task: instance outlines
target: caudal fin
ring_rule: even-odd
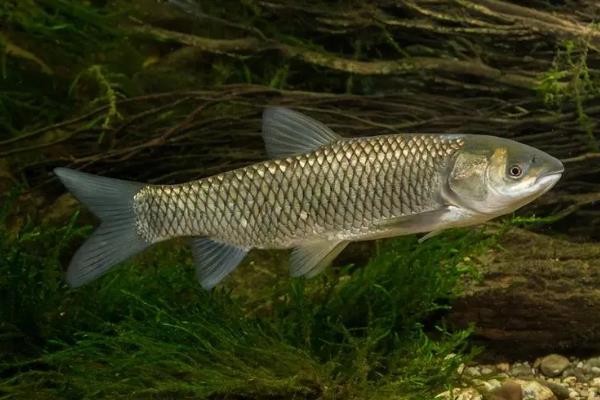
[[[134,196],[144,185],[140,183],[102,177],[65,168],[56,168],[54,172],[73,195],[88,207],[95,215],[101,219],[101,224],[77,251],[72,259],[67,272],[67,282],[73,287],[78,287],[91,281],[105,273],[114,265],[147,248],[150,244],[137,234],[133,200]]]

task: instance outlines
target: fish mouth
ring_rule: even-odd
[[[564,173],[564,168],[560,168],[552,171],[547,172],[541,175],[536,179],[535,184],[538,185],[543,185],[550,184],[550,186],[552,186],[561,178],[563,173]]]

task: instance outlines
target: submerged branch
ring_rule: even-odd
[[[176,42],[182,44],[195,47],[204,51],[220,54],[234,52],[257,52],[276,49],[286,56],[299,59],[307,63],[343,72],[362,75],[399,75],[424,71],[431,71],[435,73],[442,73],[468,75],[480,78],[494,80],[506,85],[533,90],[539,85],[539,81],[534,78],[517,74],[504,72],[486,65],[480,61],[466,61],[429,57],[412,57],[396,60],[360,61],[341,57],[325,51],[317,51],[272,41],[260,41],[254,38],[226,39],[217,40],[153,27],[145,25],[132,28],[136,32],[151,35],[157,39]]]
[[[4,53],[12,57],[18,58],[30,61],[38,65],[40,69],[44,74],[51,75],[54,73],[51,67],[46,64],[42,59],[31,52],[17,45],[11,41],[0,31],[0,55]]]

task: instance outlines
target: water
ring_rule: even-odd
[[[143,0],[126,1],[6,0],[0,3],[0,320],[0,399],[62,398],[429,398],[464,383],[482,392],[519,390],[509,385],[498,389],[508,374],[529,394],[535,377],[542,379],[537,399],[545,390],[573,392],[585,400],[599,397],[596,357],[600,351],[600,278],[599,139],[597,132],[600,33],[593,24],[600,8],[593,2],[496,1],[440,2],[343,2]],[[567,170],[558,185],[533,204],[482,227],[449,230],[420,244],[417,236],[353,244],[319,277],[309,280],[289,278],[286,251],[252,251],[246,261],[215,290],[205,293],[197,283],[186,239],[170,241],[124,263],[90,285],[70,290],[62,272],[97,220],[64,189],[51,172],[54,167],[69,167],[100,175],[152,183],[176,183],[208,176],[266,159],[260,132],[262,109],[279,104],[311,115],[346,137],[398,133],[471,133],[507,137],[539,148],[562,160]],[[542,369],[542,358],[553,352],[567,357],[568,365],[555,377]],[[474,375],[487,384],[473,384]]]

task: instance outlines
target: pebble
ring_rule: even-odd
[[[480,387],[485,388],[485,391],[490,392],[495,390],[501,387],[503,385],[502,384],[499,380],[495,379],[491,379],[487,381],[482,381],[479,385]]]
[[[547,382],[541,382],[551,390],[558,400],[568,399],[570,395],[569,389],[561,384],[549,381],[545,381]]]
[[[590,369],[594,367],[600,367],[600,357],[593,357],[584,362],[583,367],[584,368],[588,368]]]
[[[529,366],[528,364],[515,363],[510,370],[510,375],[514,376],[515,377],[530,377],[533,375],[532,370]]]
[[[576,383],[577,381],[578,380],[576,376],[570,376],[563,379],[563,382],[569,385],[572,385]]]
[[[575,381],[579,381],[581,382],[586,381],[586,378],[584,373],[582,369],[568,368],[563,372],[563,376],[574,378]]]
[[[511,380],[508,380],[499,387],[492,390],[487,394],[490,400],[523,400],[523,393],[521,385]]]
[[[524,362],[516,362],[512,364],[504,362],[493,365],[484,364],[480,365],[460,366],[458,372],[464,372],[463,388],[459,388],[439,394],[435,399],[448,400],[565,400],[571,399],[578,400],[600,400],[600,357],[596,357],[585,360],[574,358],[568,359],[556,353],[537,359],[534,363]]]
[[[472,388],[465,388],[463,389],[455,389],[438,394],[435,398],[445,400],[483,400],[482,395],[476,390]]]
[[[578,393],[574,390],[573,389],[569,389],[569,398],[575,399],[575,398],[579,397]]]
[[[505,362],[501,363],[496,364],[496,369],[501,372],[508,372],[510,369],[510,364]]]
[[[556,398],[551,390],[547,387],[543,385],[536,381],[529,381],[517,379],[513,381],[517,383],[522,386],[523,400],[556,400]]]
[[[543,358],[540,363],[540,369],[545,376],[552,377],[558,376],[570,365],[570,361],[565,357],[561,355],[556,354],[552,354]]]

